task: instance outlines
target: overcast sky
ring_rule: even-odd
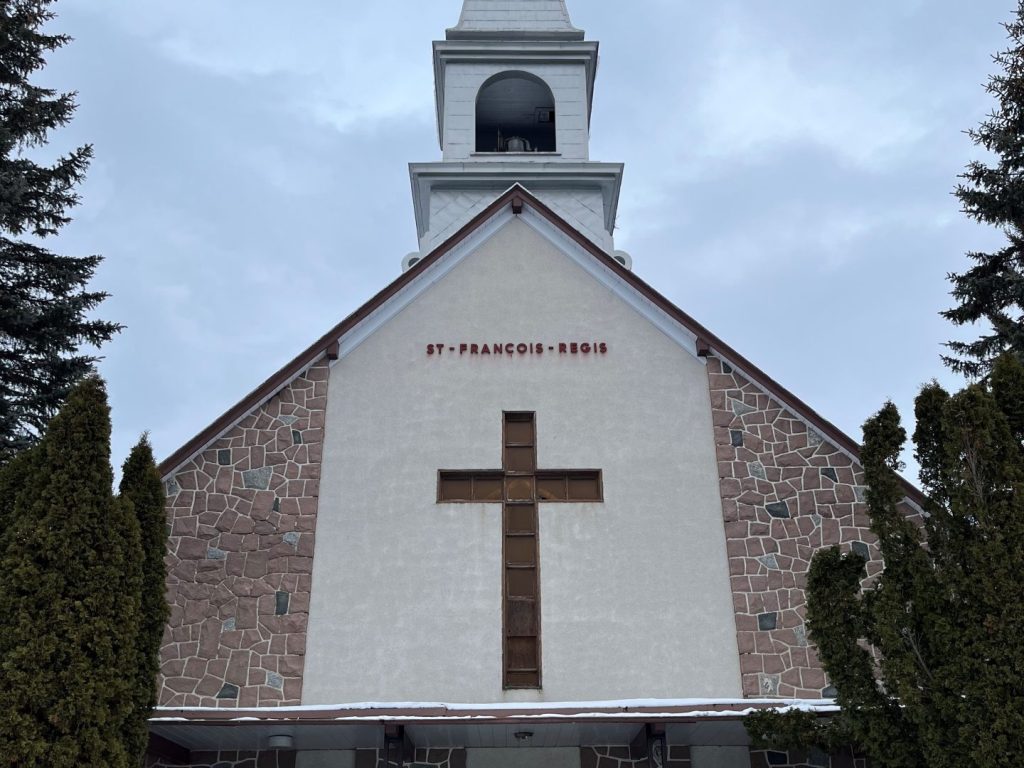
[[[856,4],[813,0],[568,0],[573,22],[602,44],[592,126],[591,158],[626,163],[616,244],[632,254],[636,273],[856,439],[865,418],[891,397],[908,418],[917,387],[932,378],[960,386],[940,363],[941,344],[955,333],[937,314],[949,304],[945,273],[966,267],[965,251],[992,247],[1002,236],[966,221],[950,193],[966,161],[981,154],[963,134],[993,106],[983,87],[1015,3],[1010,0],[870,0]],[[53,247],[67,253],[105,255],[94,286],[112,293],[101,314],[128,327],[103,351],[114,416],[114,461],[118,465],[140,433],[149,429],[159,459],[165,457],[399,274],[401,257],[417,247],[406,163],[438,160],[430,43],[457,21],[462,0],[359,2],[345,0],[59,0],[57,28],[77,39],[50,59],[43,81],[80,94],[76,121],[53,138],[57,150],[90,141],[97,151],[76,219]]]

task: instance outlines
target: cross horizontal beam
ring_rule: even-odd
[[[549,502],[603,502],[602,472],[598,469],[538,469],[536,458],[536,418],[533,412],[505,412],[503,416],[502,469],[438,470],[437,503],[501,503],[503,542],[503,687],[508,688],[541,688],[541,661],[540,566],[538,504]]]

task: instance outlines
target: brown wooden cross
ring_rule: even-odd
[[[538,502],[599,502],[603,500],[601,470],[537,470],[535,413],[529,412],[503,412],[502,470],[439,470],[437,503],[503,503],[503,688],[541,688],[541,639]]]

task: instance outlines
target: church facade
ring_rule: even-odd
[[[162,463],[170,528],[168,594],[172,610],[163,650],[159,708],[152,719],[151,768],[384,768],[415,765],[424,768],[734,768],[812,765],[861,768],[860,756],[791,754],[750,749],[741,719],[754,708],[792,706],[829,715],[834,693],[806,636],[803,586],[812,553],[831,544],[860,552],[873,576],[882,566],[866,517],[858,445],[631,272],[631,258],[613,246],[622,165],[589,160],[588,141],[598,46],[572,25],[563,0],[465,0],[460,22],[434,48],[441,161],[409,166],[420,249],[404,259],[400,276]],[[907,487],[908,513],[917,509],[918,492]]]

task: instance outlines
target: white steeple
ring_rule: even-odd
[[[599,44],[584,39],[584,32],[573,27],[564,0],[465,0],[458,26],[447,30],[446,40],[433,43],[438,127],[443,162],[410,164],[410,172],[421,254],[430,251],[516,182],[522,184],[603,249],[614,252],[613,235],[623,165],[589,160],[589,131]]]
[[[456,27],[447,30],[446,39],[509,39],[584,40],[584,32],[572,26],[564,0],[465,0],[459,23]]]

